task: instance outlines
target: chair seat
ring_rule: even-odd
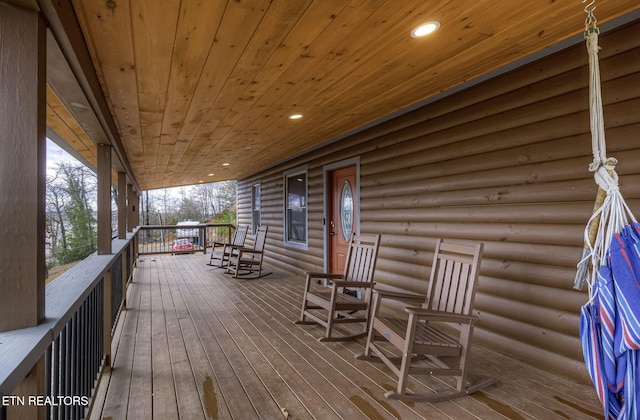
[[[368,306],[368,302],[363,301],[355,296],[344,293],[338,293],[336,296],[336,308],[342,310],[356,310],[360,309],[365,310]],[[328,305],[331,301],[331,290],[324,290],[318,291],[309,292],[308,296],[308,300],[321,305],[324,303]]]
[[[457,339],[447,334],[436,328],[424,323],[417,323],[414,340],[414,345],[419,345],[440,347],[444,348],[460,350],[462,347]],[[404,339],[409,321],[401,319],[388,317],[379,317],[374,319],[374,325],[387,339],[389,338],[385,333],[395,335],[400,338]]]

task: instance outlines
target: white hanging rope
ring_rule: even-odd
[[[589,92],[590,110],[590,124],[592,136],[592,143],[593,161],[589,168],[593,172],[597,171],[599,167],[606,162],[606,146],[603,117],[603,109],[601,95],[601,91],[600,76],[598,58],[599,47],[598,42],[598,31],[592,30],[585,34],[587,38],[586,42],[589,55],[590,80],[589,84],[590,88]]]
[[[621,232],[625,225],[636,220],[620,193],[618,182],[618,176],[615,171],[616,159],[606,156],[606,147],[601,89],[598,55],[599,50],[598,39],[599,32],[593,12],[594,8],[588,9],[594,2],[584,9],[589,14],[585,23],[585,35],[589,59],[589,85],[590,125],[592,137],[592,146],[593,160],[588,169],[594,173],[594,179],[599,188],[606,193],[603,201],[596,209],[587,224],[584,235],[585,251],[578,265],[578,273],[573,287],[581,289],[583,281],[587,281],[589,287],[590,303],[594,297],[592,292],[597,276],[597,268],[604,262],[614,235]],[[592,268],[589,272],[589,262]]]

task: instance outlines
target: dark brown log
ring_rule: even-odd
[[[325,262],[325,192],[324,166],[347,159],[358,159],[360,171],[360,231],[383,234],[375,277],[377,285],[415,292],[426,290],[435,240],[440,237],[451,240],[484,242],[485,246],[476,305],[482,319],[476,334],[479,342],[537,365],[584,381],[588,378],[580,352],[577,326],[580,308],[587,300],[586,293],[571,289],[582,245],[585,224],[591,214],[597,186],[587,168],[591,158],[589,126],[587,54],[582,44],[432,103],[394,119],[286,161],[239,182],[238,222],[250,223],[251,186],[259,181],[262,187],[262,221],[270,226],[266,261],[284,269],[323,270]],[[640,114],[631,111],[640,107],[640,40],[635,36],[640,22],[628,28],[603,35],[601,54],[605,123],[610,155],[618,158],[621,190],[632,210],[640,207],[640,149],[637,144]],[[308,167],[308,249],[294,249],[283,244],[283,172],[303,166]],[[389,309],[403,312],[400,304],[389,304]]]

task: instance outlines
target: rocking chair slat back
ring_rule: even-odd
[[[423,306],[427,309],[469,315],[472,311],[476,285],[477,256],[469,255],[469,246],[439,242],[436,252],[438,256],[434,262],[432,269],[431,280],[427,294],[427,300]]]
[[[238,225],[238,227],[236,231],[235,232],[232,243],[233,246],[240,247],[244,246],[244,245],[248,231],[248,226],[244,226]]]
[[[378,249],[377,237],[356,235],[354,236],[346,258],[347,263],[344,274],[344,280],[360,282],[371,282],[373,277],[373,273],[375,269],[376,257]]]

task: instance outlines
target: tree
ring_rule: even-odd
[[[62,163],[58,165],[57,172],[62,181],[62,190],[66,196],[66,202],[64,206],[64,213],[70,229],[61,245],[57,247],[57,259],[62,265],[85,258],[97,249],[97,234],[95,226],[96,222],[90,203],[96,200],[93,196],[97,180],[95,175],[83,166]]]
[[[67,197],[61,179],[57,171],[53,176],[47,178],[46,183],[46,214],[48,219],[49,237],[51,242],[52,258],[56,259],[56,251],[60,245],[63,249],[67,249],[67,235],[66,230],[67,220],[64,213]]]

